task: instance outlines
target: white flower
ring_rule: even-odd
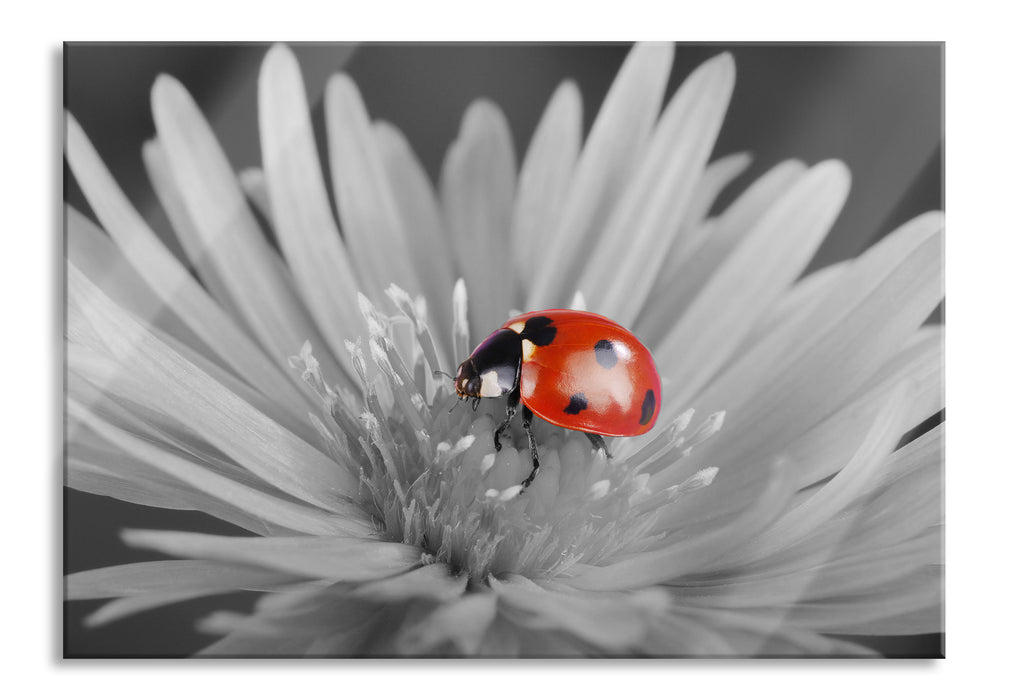
[[[488,101],[472,105],[447,156],[437,195],[396,127],[371,121],[352,81],[338,74],[326,86],[325,119],[339,227],[331,214],[298,67],[284,46],[269,51],[259,80],[263,168],[235,175],[189,94],[173,78],[159,78],[152,93],[157,136],[144,150],[145,163],[188,259],[175,259],[130,206],[74,119],[68,116],[67,160],[105,232],[68,208],[68,485],[156,507],[197,509],[248,530],[249,537],[128,530],[123,540],[172,558],[72,574],[67,580],[68,599],[114,598],[91,617],[95,623],[176,601],[232,590],[264,591],[252,614],[221,612],[201,621],[202,630],[221,635],[207,655],[705,655],[848,655],[872,652],[837,636],[939,632],[942,600],[941,425],[894,451],[902,435],[942,408],[941,328],[921,325],[942,297],[942,216],[933,213],[912,220],[859,257],[798,279],[846,199],[849,176],[843,164],[786,162],[764,174],[718,217],[707,214],[716,194],[748,164],[741,155],[707,163],[733,88],[734,62],[724,54],[700,66],[661,110],[673,52],[667,45],[640,45],[631,52],[583,145],[579,91],[569,83],[558,88],[518,170],[504,116]],[[576,432],[535,424],[543,470],[526,493],[518,493],[530,461],[521,439],[495,452],[491,435],[504,407],[487,400],[476,413],[462,409],[438,370],[449,371],[513,311],[581,306],[621,321],[650,346],[663,379],[663,412],[651,434],[611,442],[612,461]],[[256,202],[279,244],[271,247],[245,196]]]

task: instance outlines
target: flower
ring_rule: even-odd
[[[249,614],[221,611],[200,621],[201,630],[219,636],[205,655],[358,655],[619,656],[863,655],[872,651],[842,636],[938,632],[942,601],[941,424],[897,449],[903,435],[942,408],[941,327],[921,325],[942,298],[942,216],[933,212],[910,221],[857,258],[800,277],[846,199],[850,177],[841,162],[783,163],[764,174],[719,215],[708,214],[715,197],[749,164],[745,155],[708,162],[732,90],[735,64],[727,53],[699,66],[662,110],[673,47],[648,43],[632,49],[583,145],[579,92],[568,82],[556,90],[518,170],[503,114],[486,100],[469,108],[435,193],[402,134],[389,124],[372,122],[351,79],[337,74],[326,87],[325,118],[339,227],[331,212],[297,63],[287,47],[271,48],[261,69],[259,98],[263,167],[236,176],[190,95],[172,78],[158,78],[152,97],[157,137],[144,148],[145,163],[187,258],[173,256],[124,197],[77,122],[69,115],[66,157],[104,232],[72,207],[67,210],[68,486],[150,506],[198,510],[244,529],[246,537],[156,530],[124,530],[124,542],[170,558],[73,573],[66,578],[67,599],[113,599],[90,617],[95,624],[166,604],[237,589],[263,592]],[[478,341],[516,311],[557,307],[588,308],[622,322],[650,346],[663,379],[663,412],[651,434],[611,442],[611,460],[576,432],[536,424],[543,470],[529,489],[519,493],[531,459],[519,438],[495,451],[492,435],[504,408],[485,401],[478,412],[462,410],[445,378]]]

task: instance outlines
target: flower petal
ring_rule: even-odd
[[[940,426],[892,455],[884,466],[881,477],[884,483],[876,492],[869,495],[859,505],[857,511],[862,517],[840,544],[838,551],[843,556],[895,546],[922,537],[929,536],[934,530],[941,529],[944,517],[943,494],[943,460],[944,432]],[[941,549],[935,549],[932,564],[940,564]],[[911,470],[890,483],[889,478],[901,470]]]
[[[873,478],[886,455],[893,449],[904,430],[903,425],[908,405],[906,384],[890,389],[866,425],[868,432],[863,431],[857,450],[850,450],[847,444],[837,450],[847,461],[840,473],[824,487],[801,493],[792,498],[785,516],[753,540],[742,537],[736,550],[716,562],[715,566],[725,568],[748,563],[767,557],[815,533],[830,517],[871,489]],[[662,527],[674,529],[699,521],[709,520],[731,512],[737,507],[733,503],[756,485],[749,471],[720,475],[718,487],[729,493],[706,491],[691,502],[676,509],[675,520],[660,520]],[[796,465],[796,493],[800,483],[808,482],[804,468],[788,450],[784,449],[781,453],[788,462]]]
[[[92,345],[92,350],[115,359],[120,370],[116,375],[100,377],[110,391],[120,390],[133,402],[143,406],[151,403],[151,391],[157,391],[157,408],[230,456],[239,464],[281,489],[305,501],[336,512],[356,513],[357,509],[342,502],[343,494],[354,493],[357,479],[305,442],[253,408],[155,337],[111,302],[72,265],[68,264],[68,336],[70,340]]]
[[[93,406],[102,401],[102,391],[105,387],[100,382],[94,389],[88,388],[105,378],[115,376],[119,382],[132,383],[134,396],[144,397],[140,405],[132,406],[128,415],[120,411],[116,413],[121,425],[136,423],[130,418],[143,414],[149,425],[161,423],[156,407],[151,405],[149,389],[132,381],[104,352],[93,350],[103,344],[101,340],[92,338],[89,347],[80,342],[67,342],[68,394],[80,397],[85,404]],[[134,318],[136,322],[168,347],[249,405],[313,446],[320,447],[323,443],[320,436],[302,416],[309,409],[301,409],[296,414],[292,413],[272,396],[266,396],[248,385],[207,358],[170,336],[148,326],[141,318]]]
[[[718,159],[708,164],[693,190],[687,210],[683,217],[680,230],[675,237],[666,256],[667,261],[673,253],[673,249],[682,245],[691,248],[697,243],[690,239],[702,230],[702,223],[716,200],[726,186],[740,175],[751,165],[753,158],[749,153],[735,153]]]
[[[904,577],[882,590],[878,589],[867,595],[842,597],[800,604],[789,608],[788,617],[790,623],[826,633],[841,634],[913,634],[932,633],[942,629],[942,616],[940,610],[943,598],[942,568],[937,566],[923,568],[914,576]],[[893,631],[894,620],[900,620],[905,624],[900,631]]]
[[[706,384],[738,346],[765,311],[801,273],[831,227],[847,195],[850,179],[847,169],[837,161],[828,161],[809,170],[759,221],[754,228],[718,269],[676,323],[667,337],[655,349],[654,358],[669,388],[662,399],[667,406],[686,408],[695,392]]]
[[[222,368],[225,363],[166,306],[155,296],[145,282],[122,256],[112,241],[75,209],[67,208],[67,233],[68,259],[116,302],[137,317],[152,324],[158,337],[259,410],[310,442],[318,442],[318,436],[301,417],[307,407],[292,386],[264,357],[263,360],[277,378],[277,393],[269,395],[269,399]],[[67,347],[68,368],[73,374],[84,349],[75,343]],[[271,382],[260,376],[261,388],[270,388]],[[71,382],[69,394],[73,395],[81,387]],[[296,418],[288,405],[295,402],[298,406]]]
[[[397,647],[400,652],[407,655],[417,655],[432,651],[447,642],[452,642],[462,655],[472,656],[479,649],[485,634],[497,615],[497,596],[489,594],[469,594],[438,606],[429,614],[421,618],[405,628],[400,634],[397,640]]]
[[[696,620],[706,628],[718,630],[731,644],[731,656],[764,657],[784,656],[789,657],[806,656],[829,657],[853,657],[876,656],[874,651],[864,646],[822,636],[814,631],[809,631],[793,625],[780,614],[763,611],[746,611],[707,609],[698,609],[684,606],[680,614],[686,618]]]
[[[704,222],[695,233],[685,240],[675,239],[656,280],[651,297],[658,302],[644,307],[634,325],[634,331],[652,347],[663,339],[695,297],[730,254],[753,229],[754,222],[760,220],[780,197],[794,184],[806,169],[799,161],[784,161],[760,177],[718,217]]]
[[[740,655],[740,651],[730,643],[722,631],[704,620],[700,622],[687,615],[677,613],[658,617],[650,624],[647,637],[636,651],[644,655],[667,657],[728,657]]]
[[[230,506],[248,513],[256,518],[294,532],[310,534],[334,534],[364,536],[374,534],[374,530],[369,521],[363,518],[350,519],[334,516],[328,512],[282,499],[217,473],[185,457],[140,439],[106,422],[72,398],[68,398],[69,415],[87,425],[108,441],[129,454],[212,498],[226,494]]]
[[[197,489],[138,457],[127,453],[96,436],[71,418],[68,427],[67,466],[66,483],[68,487],[133,503],[166,509],[199,511],[257,534],[288,534],[289,530],[264,521],[228,500],[227,494],[209,494]]]
[[[448,149],[441,175],[442,205],[455,254],[469,293],[469,320],[476,336],[482,337],[493,330],[514,304],[514,279],[507,242],[515,196],[515,163],[511,137],[505,117],[497,106],[484,99],[471,104],[464,114],[458,138]]]
[[[250,630],[238,629],[196,653],[199,658],[307,658],[309,650],[318,642],[318,638],[309,634],[298,634],[296,630],[284,630],[284,633],[278,634],[272,629],[265,630],[257,629]]]
[[[888,488],[900,479],[928,469],[934,469],[939,472],[944,462],[945,434],[945,423],[941,423],[935,427],[897,450],[888,459],[879,485],[880,491]]]
[[[304,410],[310,405],[295,391],[300,389],[306,397],[310,391],[300,382],[293,382],[279,372],[277,363],[265,356],[261,351],[190,275],[159,239],[125,197],[100,159],[78,123],[68,113],[67,120],[66,158],[89,203],[123,255],[150,286],[166,307],[171,309],[220,357],[227,357],[230,365],[244,380],[293,409]]]
[[[726,409],[728,419],[717,440],[710,440],[671,468],[655,474],[651,483],[655,489],[674,484],[703,465],[716,464],[722,469],[720,480],[733,468],[751,464],[759,455],[778,450],[832,413],[854,394],[918,328],[942,297],[942,216],[924,214],[884,239],[856,261],[842,283],[837,285],[813,313],[798,316],[786,323],[721,373],[691,404],[701,414]],[[669,411],[670,421],[677,411]]]
[[[931,563],[941,548],[941,532],[936,531],[894,546],[868,549],[850,554],[829,549],[815,560],[794,563],[791,568],[778,568],[772,571],[762,571],[763,561],[752,574],[750,568],[737,569],[714,580],[701,580],[689,586],[679,586],[675,589],[678,602],[712,608],[729,608],[777,606],[786,608],[800,601],[823,600],[850,595],[866,595],[910,576]]]
[[[181,510],[196,508],[230,522],[235,522],[206,504],[194,503],[191,489],[171,478],[157,473],[153,468],[113,448],[101,448],[82,442],[82,430],[75,429],[72,443],[67,446],[65,486],[83,492],[111,497],[122,501],[166,509]],[[252,520],[242,513],[239,525],[259,534],[265,534],[262,528],[255,530],[256,524],[243,521]]]
[[[362,288],[334,220],[327,195],[313,132],[305,91],[297,61],[289,48],[278,45],[271,48],[264,59],[259,78],[259,117],[265,179],[274,229],[300,292],[330,347],[341,348],[345,340],[364,336],[367,329],[355,303],[357,294]],[[348,376],[356,376],[345,353],[339,353],[337,357],[342,360]]]
[[[522,652],[520,636],[517,631],[515,625],[498,615],[494,621],[487,629],[480,647],[474,655],[486,658],[518,658]]]
[[[310,443],[317,444],[320,438],[301,417],[307,409],[291,385],[283,381],[287,391],[267,397],[224,368],[225,360],[219,358],[185,328],[171,328],[174,315],[165,307],[156,312],[157,301],[149,295],[149,291],[134,270],[119,265],[125,265],[118,251],[109,240],[82,219],[78,221],[71,211],[68,217],[67,236],[71,254],[69,261],[76,266],[80,262],[86,266],[85,275],[108,293],[116,297],[115,302],[133,313],[141,324],[152,324],[151,332],[163,342],[254,407]],[[78,343],[68,343],[66,352],[68,377],[78,375],[83,363],[103,362],[92,352]],[[80,395],[82,388],[80,382],[71,382],[67,384],[71,395]],[[284,398],[284,392],[299,404],[296,414],[292,412]],[[190,339],[191,346],[180,339]],[[108,370],[114,373],[118,371],[114,366]],[[103,270],[107,271],[115,277],[109,277]],[[92,234],[84,234],[90,227]],[[84,226],[75,226],[75,221]],[[87,359],[82,356],[92,353]],[[178,335],[170,334],[173,329]]]
[[[272,227],[273,214],[268,192],[265,174],[261,167],[249,167],[241,170],[238,174],[239,183],[246,196],[251,202],[258,214]]]
[[[787,320],[801,314],[809,313],[827,297],[835,286],[843,280],[852,263],[848,261],[842,261],[816,271],[800,279],[771,305],[767,312],[760,317],[740,347],[750,348]]]
[[[344,74],[336,74],[327,83],[325,94],[325,113],[332,178],[339,215],[354,262],[359,270],[360,291],[374,298],[379,297],[391,282],[414,294],[421,292],[418,271],[409,255],[408,235],[395,202],[371,123],[359,91],[351,79]]]
[[[647,632],[649,617],[665,609],[667,598],[658,591],[640,591],[624,594],[598,594],[579,591],[562,592],[546,589],[519,575],[512,575],[505,579],[490,578],[490,586],[500,597],[502,605],[521,615],[520,619],[523,626],[535,629],[549,629],[562,630],[610,652],[628,651],[643,640]]]
[[[453,322],[452,331],[454,354],[449,362],[461,363],[468,355],[471,349],[470,343],[469,314],[469,301],[468,292],[463,278],[457,279],[453,288],[452,302],[453,310]]]
[[[814,492],[810,497],[786,512],[769,527],[747,543],[741,551],[719,561],[719,566],[726,568],[747,564],[784,549],[815,531],[834,515],[838,513],[868,489],[868,485],[878,472],[879,465],[893,449],[904,430],[903,405],[907,387],[901,386],[893,392],[877,415],[871,428],[850,461],[826,484]]]
[[[721,54],[705,63],[689,76],[661,117],[648,144],[648,150],[624,190],[600,236],[591,249],[573,253],[569,266],[575,266],[578,282],[572,287],[561,289],[565,299],[578,288],[596,302],[595,311],[630,326],[648,297],[666,254],[690,206],[691,198],[722,123],[734,82],[735,69],[730,54]]]
[[[248,633],[239,631],[220,640],[200,650],[196,656],[203,658],[311,658],[320,654],[309,654],[318,639],[307,635]]]
[[[752,503],[746,510],[715,526],[707,525],[702,532],[685,534],[678,542],[654,550],[632,555],[610,565],[573,567],[571,585],[588,590],[619,590],[663,583],[699,570],[712,562],[773,522],[794,492],[794,468],[782,463],[772,463],[761,493],[755,500],[750,490],[748,501]]]
[[[65,209],[66,237],[66,257],[79,267],[86,276],[104,289],[108,295],[131,313],[150,322],[153,326],[178,339],[202,354],[220,361],[209,347],[180,320],[173,310],[162,302],[145,281],[121,254],[113,241],[86,217],[68,204]]]
[[[421,290],[427,301],[431,316],[431,329],[438,341],[441,357],[447,357],[451,348],[452,307],[447,301],[451,296],[452,285],[458,277],[452,256],[449,252],[449,239],[434,189],[422,165],[401,131],[388,123],[378,122],[373,126],[374,135],[393,199],[399,211],[400,221],[409,222],[408,251],[416,270],[421,271],[420,278]]]
[[[108,624],[145,611],[200,597],[199,593],[187,591],[175,592],[130,597],[113,600],[100,607],[83,619],[83,624],[87,627],[96,627]]]
[[[937,326],[927,327],[916,333],[911,344],[896,354],[862,387],[865,392],[787,447],[788,455],[795,463],[804,465],[800,479],[800,487],[816,483],[836,472],[854,451],[852,436],[865,434],[889,394],[898,383],[907,383],[908,389],[902,409],[905,418],[901,430],[909,430],[939,411],[943,405],[943,393],[942,328]]]
[[[931,634],[942,633],[945,628],[944,602],[940,602],[931,606],[879,617],[866,621],[858,621],[849,626],[835,626],[835,634],[848,634],[878,636],[898,636]]]
[[[112,566],[69,574],[65,578],[65,596],[67,600],[95,599],[192,591],[207,594],[236,590],[271,591],[284,584],[304,580],[290,574],[250,567],[205,560],[164,560],[141,562]]]
[[[673,61],[673,46],[666,43],[638,43],[631,49],[601,107],[574,172],[563,211],[552,235],[541,242],[539,270],[551,273],[535,275],[525,306],[532,309],[547,308],[567,302],[577,286],[574,281],[590,251],[598,240],[605,222],[642,153],[658,114]]]
[[[516,655],[524,658],[555,659],[583,659],[587,657],[597,657],[605,653],[600,648],[565,630],[549,630],[530,628],[526,625],[515,623],[509,623],[508,631],[513,634],[517,641],[519,651]]]
[[[762,580],[790,581],[803,588],[803,596],[809,600],[819,590],[820,596],[862,593],[911,574],[916,568],[942,564],[942,451],[941,431],[937,429],[892,454],[881,467],[876,478],[884,483],[877,492],[863,499],[793,546],[751,564],[744,571],[732,570],[700,583],[709,593],[701,595],[706,605],[717,601],[717,595],[731,596],[733,600],[759,594]],[[769,583],[771,594],[779,594],[789,586]],[[901,476],[891,483],[890,476],[901,472]],[[848,576],[844,572],[854,572],[859,567],[858,576]],[[681,589],[684,599],[688,592]]]
[[[250,565],[307,577],[351,582],[372,580],[405,572],[419,564],[419,551],[411,546],[367,538],[332,536],[278,537],[234,537],[185,532],[129,529],[122,532],[122,539],[130,546],[155,550],[175,557],[209,559],[229,563]]]
[[[218,272],[211,257],[207,255],[206,246],[189,213],[185,202],[174,180],[162,143],[156,137],[144,142],[142,153],[145,169],[154,191],[171,224],[173,232],[201,283],[208,290],[215,301],[236,321],[244,324],[239,308],[236,304],[225,281]],[[249,332],[248,328],[243,325],[243,332]]]
[[[383,643],[382,625],[388,607],[371,604],[362,599],[339,597],[334,587],[307,584],[302,589],[262,596],[256,603],[254,613],[246,616],[223,616],[219,613],[200,621],[200,628],[210,633],[226,632],[227,636],[199,652],[200,656],[254,656],[275,657],[287,655],[300,656],[358,656],[372,652]]]
[[[289,272],[276,252],[271,249],[257,223],[222,149],[189,93],[173,78],[161,74],[155,83],[152,94],[152,107],[159,138],[163,144],[172,175],[196,229],[202,238],[206,255],[229,290],[229,295],[260,343],[281,366],[308,339],[317,349],[317,356],[328,372],[336,372],[339,365],[323,343],[294,290]]]
[[[719,216],[702,223],[694,234],[674,240],[656,284],[656,293],[662,298],[668,298],[675,308],[669,311],[668,320],[677,319],[710,275],[753,229],[754,222],[760,220],[767,212],[795,183],[807,167],[797,160],[784,160],[768,170]],[[667,323],[664,327],[668,328],[673,324]]]
[[[355,589],[353,593],[374,600],[386,602],[398,602],[415,598],[422,598],[445,602],[453,600],[461,596],[465,591],[468,581],[466,576],[453,575],[444,563],[436,563],[411,570],[393,577],[369,582]]]
[[[517,186],[511,236],[512,259],[522,288],[528,288],[534,276],[541,273],[541,239],[549,232],[554,230],[569,188],[580,150],[582,133],[582,104],[579,90],[573,82],[565,81],[555,91],[533,135],[523,162]]]
[[[942,533],[938,528],[924,535],[892,547],[868,550],[858,555],[842,558],[823,567],[802,593],[805,600],[824,600],[842,596],[871,594],[883,585],[906,578],[924,566],[930,565],[942,551]]]

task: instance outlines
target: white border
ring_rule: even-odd
[[[837,4],[719,2],[707,10],[631,1],[583,4],[512,1],[477,11],[475,2],[369,3],[366,16],[357,3],[257,2],[212,4],[207,1],[174,0],[156,7],[133,2],[37,3],[7,14],[3,54],[3,134],[15,144],[0,166],[4,196],[6,260],[3,277],[5,386],[2,422],[8,449],[5,470],[3,603],[6,607],[2,654],[8,687],[75,698],[240,696],[244,698],[292,698],[325,695],[387,697],[426,695],[627,697],[638,692],[706,698],[764,693],[778,697],[844,697],[868,689],[872,697],[941,697],[972,692],[1000,673],[1005,600],[1003,575],[1006,451],[998,439],[1005,433],[1006,347],[1006,223],[999,207],[1006,199],[1004,24],[982,4],[855,2]],[[382,662],[85,663],[59,662],[59,611],[53,607],[53,549],[60,513],[53,512],[52,373],[53,270],[51,240],[60,164],[54,114],[59,112],[58,54],[62,40],[414,39],[465,40],[659,39],[671,37],[720,40],[946,40],[947,73],[948,346],[949,443],[947,468],[948,660],[936,662],[698,662],[481,663]]]

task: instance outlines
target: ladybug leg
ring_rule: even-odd
[[[532,412],[528,407],[523,406],[522,416],[523,420],[523,426],[527,434],[530,450],[533,467],[531,472],[527,478],[522,482],[523,490],[529,487],[537,475],[540,466],[536,442],[531,429]]]
[[[585,433],[590,442],[595,450],[602,450],[608,459],[612,459],[612,455],[608,449],[602,436],[597,434]]]
[[[517,411],[520,395],[519,391],[517,388],[508,395],[506,409],[506,416],[504,420],[496,429],[494,433],[494,444],[497,451],[501,451],[501,447],[500,437],[504,431],[508,429],[513,418]]]

